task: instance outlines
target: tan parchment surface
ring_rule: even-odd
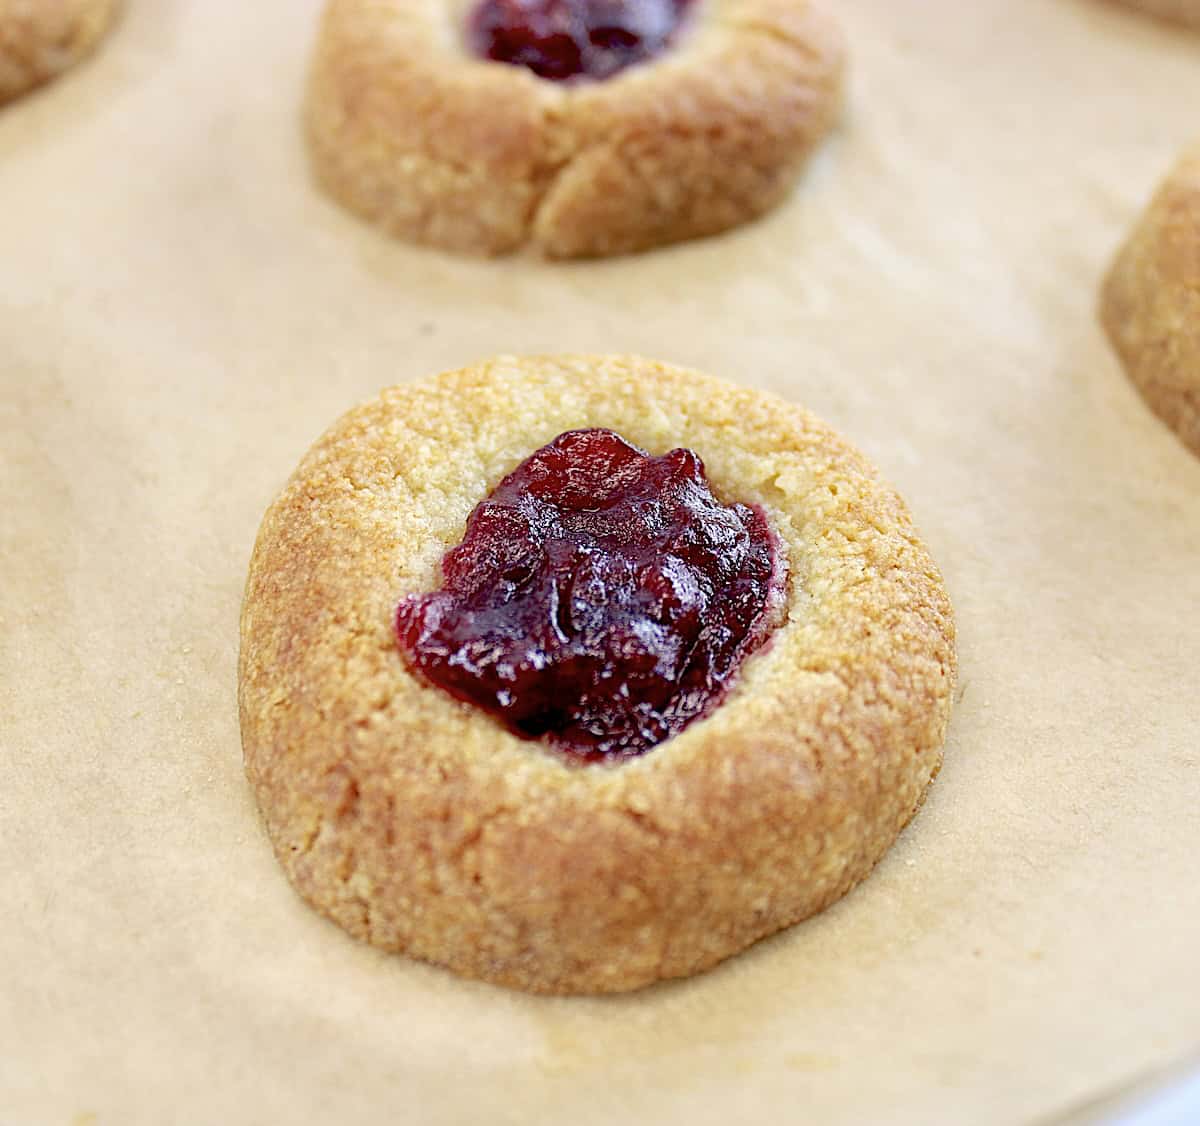
[[[1200,465],[1146,411],[1119,371],[1093,319],[1096,280],[1137,208],[1200,123],[1200,40],[1089,0],[859,0],[842,4],[855,62],[847,123],[785,210],[738,234],[636,259],[572,266],[466,261],[389,244],[317,196],[306,177],[296,110],[316,0],[131,0],[124,21],[93,64],[0,115],[0,1116],[2,1124],[633,1122],[1007,1123],[1039,1120],[1200,1049]],[[342,410],[387,384],[505,350],[634,350],[772,389],[806,403],[858,440],[908,496],[958,605],[963,679],[944,769],[923,812],[870,881],[831,911],[699,979],[613,1000],[543,1000],[504,992],[358,946],[297,901],[272,859],[243,780],[235,708],[236,623],[248,552],[262,511],[308,445]]]

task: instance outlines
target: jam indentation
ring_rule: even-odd
[[[605,79],[634,64],[654,58],[669,47],[691,0],[479,0],[467,20],[467,40],[470,50],[479,57],[525,67],[541,77],[559,81],[577,78]]]
[[[442,559],[443,589],[408,597],[398,605],[396,625],[400,646],[411,666],[433,684],[489,713],[520,737],[545,739],[555,746],[589,760],[643,754],[709,711],[721,701],[744,658],[764,642],[783,610],[785,578],[773,534],[761,508],[722,503],[712,495],[701,458],[687,448],[652,457],[607,429],[566,432],[522,462],[470,515],[463,540]]]

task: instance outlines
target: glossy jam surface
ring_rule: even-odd
[[[691,0],[480,0],[468,17],[467,45],[479,57],[526,67],[542,78],[561,80],[580,78],[605,79],[629,66],[653,58],[668,47]]]
[[[724,505],[712,496],[700,457],[685,448],[654,458],[610,430],[568,431],[521,463],[469,517],[464,540],[443,557],[443,590],[404,599],[395,622],[401,647],[413,668],[453,696],[482,708],[520,736],[538,738],[589,760],[642,754],[718,704],[744,658],[764,641],[783,611],[785,579],[772,532],[762,511],[740,504]]]

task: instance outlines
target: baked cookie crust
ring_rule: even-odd
[[[1102,287],[1099,316],[1127,372],[1150,408],[1169,425],[1194,454],[1200,457],[1200,152],[1198,148],[1185,157],[1168,176],[1117,256]]]
[[[813,148],[831,127],[839,110],[843,67],[842,37],[833,23],[807,0],[699,0],[682,41],[660,57],[601,82],[567,86],[539,78],[520,67],[474,59],[461,44],[466,5],[444,0],[331,0],[323,17],[311,73],[305,118],[317,181],[340,203],[396,237],[460,252],[497,255],[525,246],[555,259],[620,254],[720,232],[762,214],[784,199]]]
[[[1115,0],[1125,6],[1134,8],[1160,19],[1190,27],[1200,28],[1200,0]]]
[[[302,897],[358,938],[491,982],[546,993],[611,993],[696,973],[831,904],[866,876],[919,806],[940,764],[955,675],[954,627],[949,597],[902,501],[844,439],[798,406],[689,371],[637,358],[572,356],[501,359],[391,389],[347,414],[315,444],[264,518],[250,567],[241,623],[240,710],[246,769],[277,857]],[[685,444],[704,457],[715,493],[763,507],[783,545],[791,573],[786,620],[744,666],[718,709],[640,758],[584,766],[508,731],[409,672],[392,628],[399,598],[436,587],[440,557],[461,538],[469,512],[517,463],[561,432],[581,426],[609,427],[653,453]]]
[[[119,0],[0,0],[0,105],[60,75],[88,54],[113,22]]]

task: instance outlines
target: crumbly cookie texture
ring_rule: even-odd
[[[1200,457],[1200,148],[1184,158],[1165,181],[1116,258],[1102,288],[1099,316],[1129,375],[1150,407],[1174,430],[1193,453]]]
[[[1121,4],[1134,8],[1161,19],[1191,27],[1200,28],[1200,0],[1116,0]]]
[[[474,59],[462,47],[463,7],[446,0],[331,0],[324,16],[311,73],[306,112],[312,160],[318,180],[336,200],[395,236],[466,253],[501,254],[527,245],[546,256],[562,258],[613,255],[716,233],[759,216],[784,198],[809,154],[833,124],[840,104],[843,64],[842,38],[830,20],[806,0],[699,0],[681,41],[666,54],[603,82],[566,86],[541,79],[520,67]]]
[[[916,535],[907,508],[858,451],[807,412],[768,395],[640,358],[575,356],[501,359],[392,389],[347,414],[313,447],[265,517],[251,563],[241,623],[240,709],[246,769],[278,859],[303,897],[360,939],[490,981],[542,993],[605,993],[696,973],[831,904],[866,876],[916,810],[940,764],[955,675],[953,613],[936,566]],[[564,430],[605,426],[657,454],[682,445],[701,453],[716,494],[763,507],[782,542],[791,571],[786,621],[744,665],[730,694],[714,712],[640,758],[583,767],[535,742],[525,741],[411,674],[398,650],[392,623],[401,597],[437,586],[439,559],[461,537],[470,510],[522,459]]]
[[[113,21],[118,5],[117,0],[0,0],[0,105],[60,75],[89,53]]]

